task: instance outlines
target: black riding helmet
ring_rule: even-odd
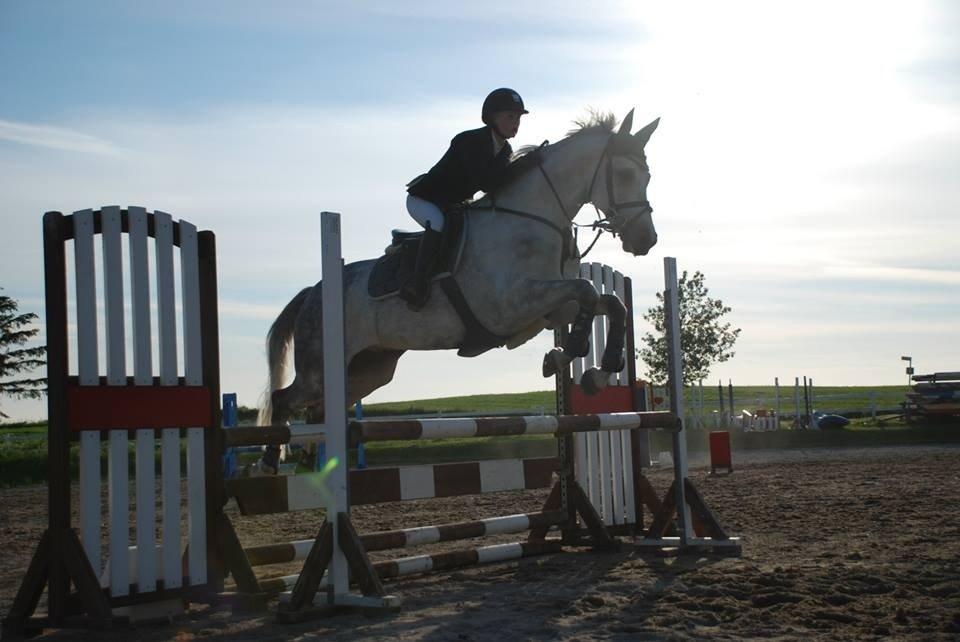
[[[529,113],[524,106],[523,100],[517,92],[508,88],[498,88],[491,92],[484,101],[482,108],[482,120],[485,124],[490,125],[490,118],[492,114],[498,111],[519,111],[523,114]]]

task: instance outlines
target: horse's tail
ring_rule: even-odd
[[[284,308],[271,326],[267,336],[267,344],[269,379],[261,400],[261,407],[258,418],[259,425],[271,425],[273,412],[272,403],[272,393],[282,385],[285,376],[287,355],[293,337],[296,319],[307,297],[314,287],[310,286],[300,291]]]

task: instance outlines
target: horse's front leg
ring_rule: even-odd
[[[593,319],[597,310],[601,303],[601,296],[592,283],[584,279],[563,279],[546,281],[529,281],[516,291],[516,307],[528,309],[528,316],[535,318],[546,317],[571,301],[577,304],[578,310],[564,346],[548,352],[543,361],[543,377],[550,377],[563,370],[576,358],[584,356],[589,352],[589,342]],[[534,305],[537,309],[529,309]]]
[[[585,392],[590,395],[595,394],[601,389],[607,386],[612,375],[623,370],[625,365],[624,350],[626,331],[626,308],[623,303],[616,295],[610,294],[600,295],[600,301],[596,311],[597,315],[606,315],[610,321],[606,343],[599,367],[590,368],[583,373],[580,384]]]

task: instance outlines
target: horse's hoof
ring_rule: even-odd
[[[572,359],[565,354],[564,351],[558,348],[555,348],[545,355],[542,368],[543,377],[548,378],[554,376],[563,370],[571,363]]]
[[[276,475],[278,471],[275,467],[269,465],[261,459],[256,462],[247,465],[242,468],[239,477],[258,477]]]
[[[595,367],[589,369],[582,374],[580,385],[586,395],[591,396],[596,394],[608,385],[611,374]]]

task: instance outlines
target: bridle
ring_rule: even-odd
[[[601,155],[594,172],[587,193],[587,201],[592,204],[597,215],[597,220],[590,224],[577,224],[571,218],[571,223],[575,228],[586,227],[597,230],[597,234],[586,250],[581,255],[582,259],[594,246],[604,232],[608,232],[615,237],[623,232],[639,219],[640,212],[630,218],[625,214],[621,214],[620,210],[638,207],[645,209],[649,214],[653,211],[648,199],[618,202],[615,196],[613,182],[613,165],[614,155],[610,150],[616,143],[618,134],[614,134],[610,138]],[[592,196],[600,168],[606,162],[605,179],[609,214],[600,210],[596,205]],[[562,208],[562,203],[546,172],[541,165],[541,170]],[[643,165],[639,159],[629,154],[622,154],[620,157],[633,161],[643,170]]]
[[[623,232],[639,219],[640,212],[630,218],[620,210],[640,207],[652,213],[652,207],[647,199],[630,201],[617,202],[614,194],[613,177],[613,161],[616,156],[634,161],[643,169],[641,160],[630,154],[614,154],[612,149],[617,143],[619,134],[612,134],[598,160],[587,193],[586,201],[594,206],[597,216],[597,220],[589,224],[576,223],[566,207],[549,175],[540,162],[538,166],[566,219],[570,221],[569,225],[562,227],[551,221],[538,215],[509,208],[497,207],[492,196],[490,209],[537,221],[551,228],[563,238],[566,256],[566,242],[572,237],[575,246],[578,228],[588,228],[597,230],[596,236],[584,252],[579,254],[580,259],[585,257],[605,231],[615,237]],[[596,206],[592,197],[600,170],[605,165],[606,169],[605,182],[609,214]]]

